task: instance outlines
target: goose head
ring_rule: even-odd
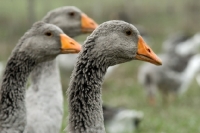
[[[81,45],[66,35],[65,35],[61,29],[56,26],[52,24],[48,24],[43,22],[36,22],[29,31],[25,33],[25,34],[21,39],[17,48],[17,52],[25,53],[25,54],[30,56],[30,57],[35,59],[39,62],[50,60],[54,58],[59,54],[78,53],[81,49]]]
[[[133,60],[141,60],[146,61],[152,63],[156,65],[161,65],[162,63],[161,61],[149,46],[148,46],[140,35],[137,29],[131,24],[127,23],[123,21],[115,20],[111,20],[113,21],[108,21],[102,24],[96,29],[94,31],[87,39],[84,46],[83,51],[86,49],[90,48],[91,52],[88,52],[88,56],[92,57],[93,59],[96,58],[96,59],[101,57],[107,62],[105,63],[109,65],[110,66],[122,63]],[[91,44],[92,41],[94,41],[94,44],[90,45],[88,44]]]
[[[54,24],[61,28],[64,32],[66,34],[70,36],[70,37],[74,37],[83,33],[91,33],[96,27],[97,29],[98,24],[84,13],[79,9],[73,6],[67,6],[59,8],[53,10],[48,13],[47,14],[42,20],[48,23]]]

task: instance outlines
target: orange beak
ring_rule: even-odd
[[[71,38],[64,34],[60,34],[61,46],[61,52],[62,54],[75,53],[79,53],[81,49],[81,45],[77,42]]]
[[[136,56],[136,59],[144,61],[149,62],[156,65],[162,65],[162,62],[159,58],[153,51],[146,43],[141,36],[137,36],[139,37],[138,44],[138,48]]]
[[[84,33],[90,33],[98,27],[98,25],[93,19],[89,18],[86,14],[82,13],[81,18],[81,31]]]

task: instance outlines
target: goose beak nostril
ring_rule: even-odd
[[[94,23],[92,22],[89,23],[94,26]]]
[[[71,45],[76,45],[72,42],[70,42]]]
[[[151,53],[151,51],[148,47],[147,51],[150,53]]]

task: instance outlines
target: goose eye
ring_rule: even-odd
[[[133,33],[129,30],[127,32],[126,30],[126,35],[129,36]]]
[[[50,32],[45,32],[45,35],[48,36],[52,36],[52,33]]]
[[[74,12],[70,12],[69,15],[69,16],[73,17],[75,14]]]

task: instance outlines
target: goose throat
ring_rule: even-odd
[[[68,129],[70,133],[79,132],[83,131],[87,133],[98,132],[103,133],[105,132],[104,125],[102,106],[101,91],[101,87],[105,73],[106,73],[107,67],[102,67],[101,62],[98,61],[100,60],[80,60],[76,65],[71,78],[70,86],[68,90],[69,112],[70,112],[69,119],[69,124]]]

